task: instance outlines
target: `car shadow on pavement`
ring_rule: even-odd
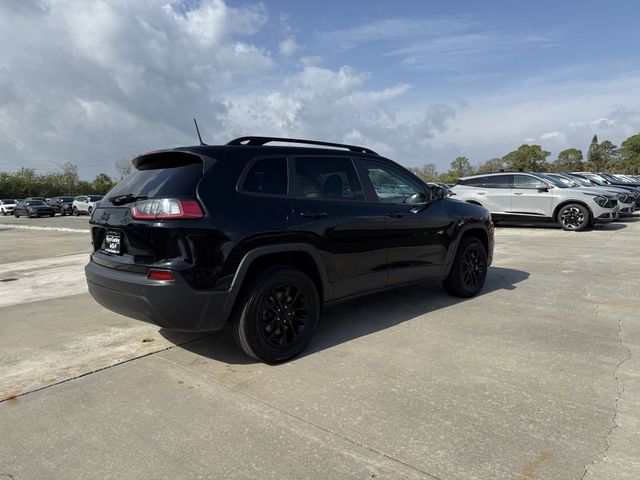
[[[297,358],[301,358],[366,335],[390,328],[419,316],[465,301],[466,300],[451,296],[444,291],[439,282],[424,282],[342,302],[324,308],[316,334],[308,348]],[[258,362],[245,355],[235,343],[229,329],[206,336],[201,339],[183,344],[178,346],[201,356],[229,364],[249,364]],[[499,290],[514,290],[517,284],[529,278],[529,272],[501,267],[490,267],[485,285],[479,296],[486,295]],[[161,334],[171,341],[173,333],[160,329]]]

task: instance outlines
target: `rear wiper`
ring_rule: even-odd
[[[107,199],[114,205],[121,205],[134,202],[135,201],[149,198],[143,195],[125,194],[127,195],[112,196]]]

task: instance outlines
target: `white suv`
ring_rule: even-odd
[[[4,215],[5,216],[13,214],[14,209],[17,203],[15,199],[3,199],[1,200],[0,201],[0,214]]]
[[[558,222],[563,229],[576,231],[583,230],[595,223],[612,221],[618,218],[618,202],[615,196],[607,192],[596,192],[588,188],[563,188],[556,179],[544,174],[517,172],[501,172],[484,174],[461,178],[452,189],[458,199],[483,206],[491,212],[494,221],[506,220],[508,221],[531,222],[537,221]]]
[[[73,215],[77,216],[81,214],[88,214],[90,215],[103,197],[99,195],[87,195],[83,196],[79,196],[74,199],[72,206],[72,211]]]

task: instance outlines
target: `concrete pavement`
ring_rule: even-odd
[[[282,366],[266,366],[241,355],[227,332],[206,336],[180,337],[105,311],[80,290],[69,296],[36,300],[0,308],[0,375],[2,392],[16,392],[0,405],[0,474],[21,478],[332,478],[521,479],[640,479],[640,364],[640,333],[637,286],[640,258],[633,253],[640,231],[639,217],[582,233],[569,233],[556,229],[498,228],[494,264],[483,294],[467,301],[452,299],[436,285],[421,285],[367,297],[326,309],[317,336],[303,356]],[[8,235],[21,235],[15,230],[0,230],[0,243]],[[1,263],[22,261],[11,255]],[[83,251],[65,252],[70,258]],[[44,231],[46,235],[70,235]]]

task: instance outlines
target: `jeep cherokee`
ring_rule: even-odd
[[[323,304],[427,279],[440,279],[451,294],[470,298],[482,289],[493,254],[493,225],[487,209],[448,198],[441,188],[433,189],[399,165],[364,147],[303,140],[262,137],[243,137],[220,146],[196,146],[152,152],[133,158],[134,171],[107,194],[91,215],[93,252],[85,271],[90,292],[97,302],[116,312],[178,331],[216,331],[230,324],[237,344],[250,356],[269,363],[282,362],[300,353],[313,337]]]

